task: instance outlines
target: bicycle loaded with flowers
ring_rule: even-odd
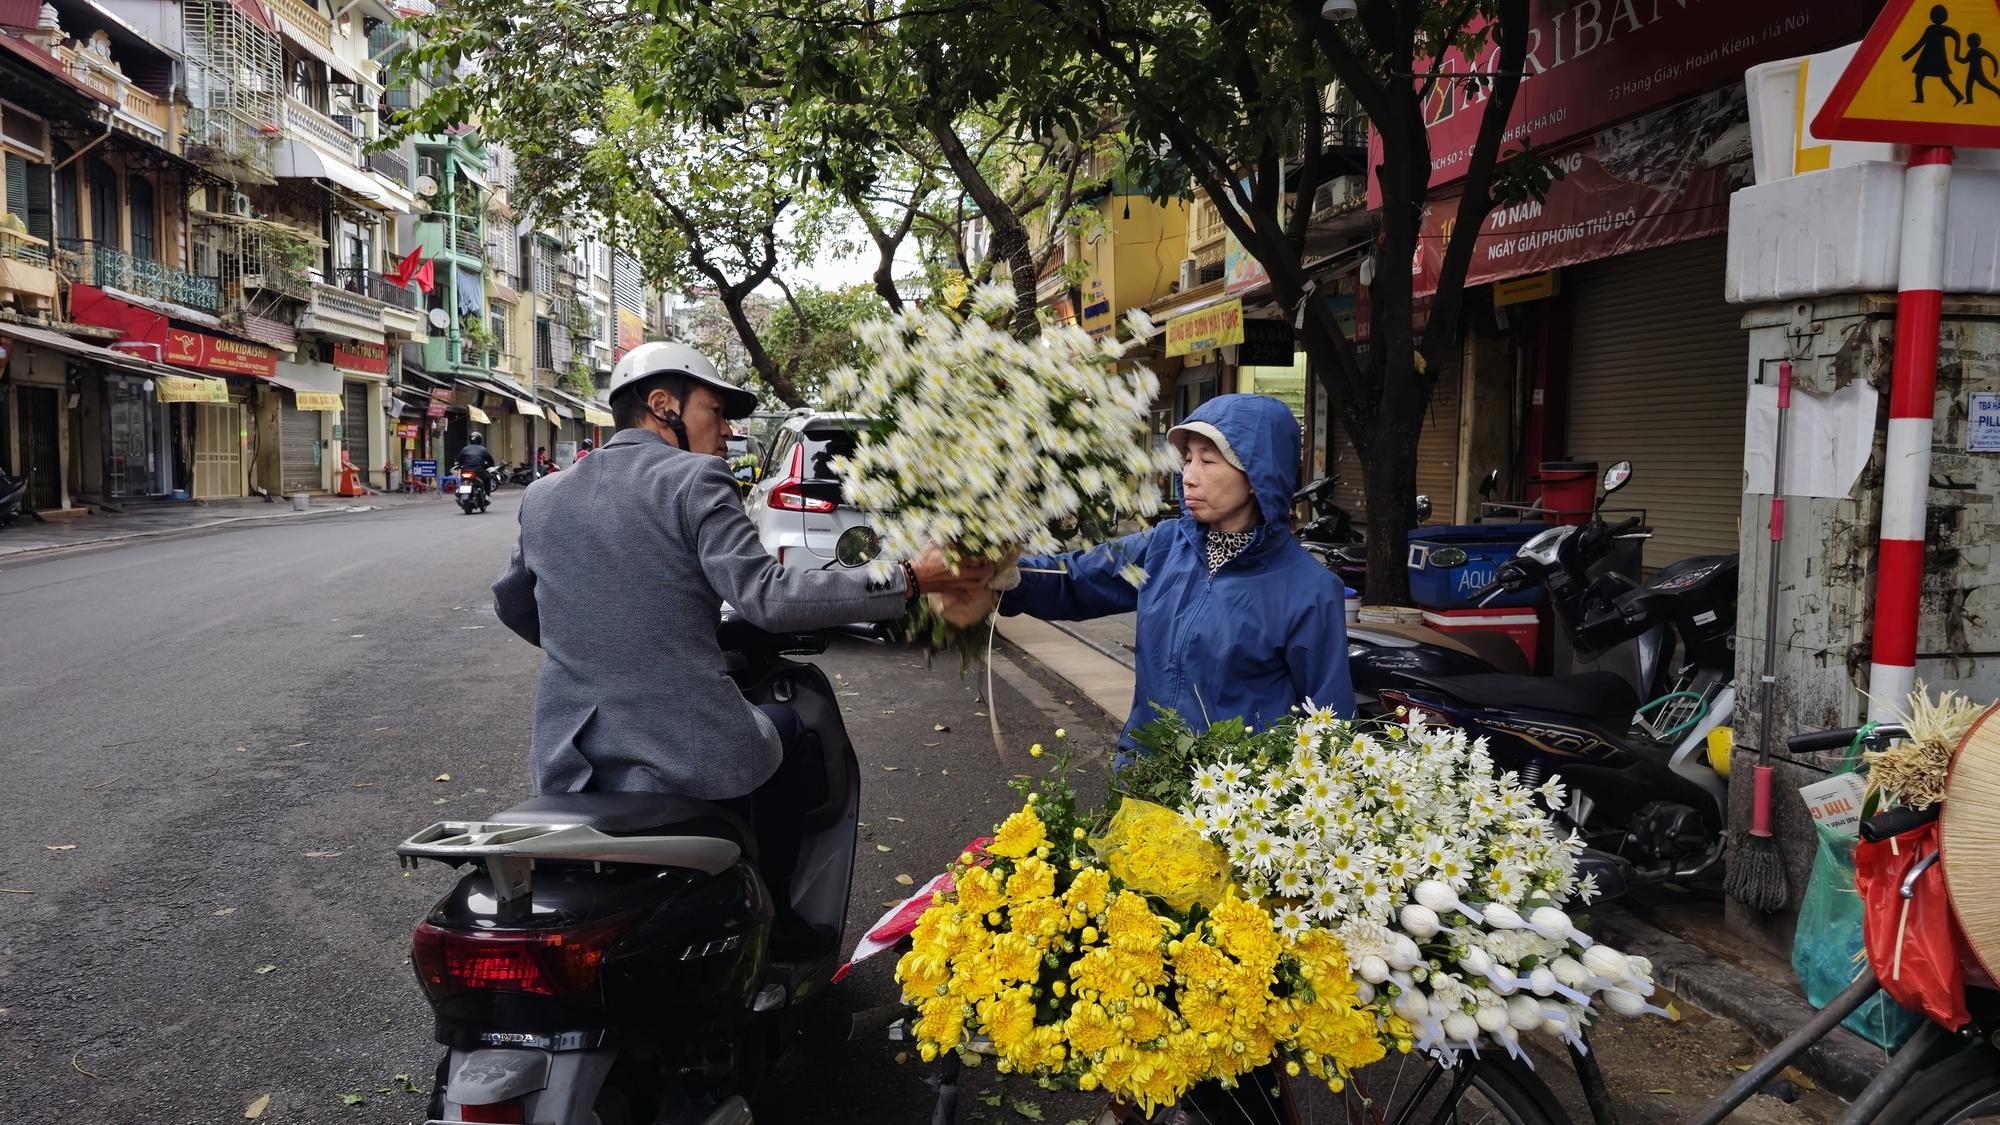
[[[1521,1057],[1523,1033],[1539,1032],[1575,1042],[1604,1008],[1621,1015],[1673,1014],[1652,1004],[1651,964],[1592,942],[1563,907],[1592,893],[1574,869],[1580,843],[1559,833],[1543,808],[1561,806],[1559,782],[1531,789],[1494,772],[1484,749],[1457,730],[1388,720],[1348,721],[1310,709],[1260,732],[1230,720],[1198,734],[1170,712],[1142,733],[1148,752],[1114,772],[1103,808],[1079,809],[1061,738],[1056,767],[1040,783],[1018,782],[1026,803],[912,901],[871,930],[863,952],[894,940],[894,917],[916,918],[897,970],[922,1058],[977,1051],[1049,1088],[1102,1091],[1149,1114],[1209,1080],[1231,1087],[1259,1066],[1315,1076],[1337,1091],[1352,1073],[1395,1052],[1421,1051],[1449,1065],[1461,1051],[1502,1050]]]

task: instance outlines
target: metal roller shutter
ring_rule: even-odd
[[[242,461],[241,405],[233,402],[196,404],[194,495],[198,500],[244,496]]]
[[[1747,339],[1740,326],[1741,311],[1723,302],[1726,239],[1710,238],[1653,249],[1579,267],[1565,281],[1573,293],[1572,358],[1569,385],[1569,459],[1607,464],[1629,459],[1635,468],[1632,483],[1614,498],[1611,507],[1644,508],[1655,535],[1645,546],[1644,564],[1650,569],[1693,555],[1737,552],[1742,486],[1744,419],[1747,394]]]
[[[1430,497],[1433,508],[1431,523],[1450,523],[1453,516],[1459,451],[1460,379],[1456,372],[1436,385],[1418,441],[1417,491]],[[1337,421],[1333,444],[1338,452],[1331,467],[1343,480],[1336,492],[1337,500],[1357,523],[1367,523],[1363,461],[1341,423]]]
[[[321,438],[322,426],[320,412],[298,410],[289,391],[281,405],[282,416],[281,453],[281,490],[287,494],[304,490],[318,490],[321,486],[321,472],[315,457]]]
[[[368,409],[368,390],[365,384],[347,382],[344,387],[343,440],[350,460],[365,478],[375,465],[370,442],[370,421]]]

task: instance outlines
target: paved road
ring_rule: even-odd
[[[266,1122],[421,1122],[425,1096],[396,1090],[398,1074],[426,1093],[438,1052],[406,960],[410,926],[451,882],[443,867],[401,874],[391,854],[395,842],[436,817],[482,815],[520,799],[536,652],[494,622],[485,589],[511,544],[518,493],[503,493],[488,516],[467,518],[445,503],[272,523],[0,566],[0,915],[0,1120],[12,1125],[95,1122],[205,1125],[235,1119],[267,1093]],[[846,643],[825,655],[862,758],[865,820],[849,929],[867,925],[898,892],[897,874],[923,878],[1014,805],[1005,783],[1031,760],[994,751],[979,682],[907,650]],[[760,1119],[782,1122],[928,1121],[929,1092],[918,1067],[881,1040],[873,1017],[894,1003],[889,956],[861,966],[798,1031]],[[1739,1048],[1726,1029],[1683,1026],[1671,1034],[1640,1029],[1604,1044],[1631,1121],[1675,1120],[1696,1090],[1731,1073],[1716,1058]],[[1002,651],[993,700],[1017,747],[1065,725],[1085,747],[1108,745],[1114,728],[1061,682]],[[1012,1081],[1005,1093],[1057,1123],[1083,1116],[1089,1105]],[[983,1104],[991,1067],[975,1075],[962,1121],[1022,1122],[1014,1103]],[[1574,1083],[1551,1077],[1576,1112]],[[1810,1120],[1781,1112],[1755,1120]]]
[[[442,867],[403,876],[391,855],[394,842],[437,816],[485,814],[525,796],[523,762],[537,653],[494,622],[485,590],[512,542],[515,494],[503,493],[493,513],[471,519],[442,504],[233,530],[0,567],[0,824],[0,1102],[10,1125],[89,1122],[208,1123],[234,1119],[258,1096],[272,1094],[267,1122],[421,1121],[423,1097],[376,1092],[402,1073],[427,1090],[436,1054],[406,959],[410,925],[450,882]],[[1012,797],[1003,782],[1029,759],[999,760],[972,682],[909,651],[853,643],[822,657],[850,694],[841,699],[864,758],[864,840],[852,911],[857,925],[873,920],[903,872],[922,878],[993,821]],[[928,1090],[875,1034],[848,1043],[849,1016],[893,999],[887,957],[860,968],[818,1018],[772,1098],[782,1120],[823,1121],[865,1111],[881,1120],[919,1120]],[[1026,733],[1065,723],[1081,736],[1110,734],[1102,719],[1072,711],[1052,688],[1004,661],[996,692],[1002,720]]]

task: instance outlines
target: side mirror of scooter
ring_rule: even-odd
[[[1443,547],[1429,552],[1427,559],[1428,565],[1443,569],[1452,569],[1466,565],[1470,559],[1466,551],[1455,547]]]
[[[1420,524],[1426,522],[1430,519],[1433,509],[1432,503],[1428,495],[1420,494],[1415,498],[1415,519]]]
[[[1607,497],[1624,487],[1630,480],[1633,468],[1630,460],[1621,460],[1606,469],[1601,480],[1603,494]]]
[[[835,558],[842,567],[855,568],[867,565],[879,555],[881,550],[881,539],[870,527],[856,526],[847,529],[840,534],[835,543]]]
[[[1497,490],[1499,482],[1499,472],[1496,468],[1484,475],[1478,489],[1483,500],[1490,500]]]

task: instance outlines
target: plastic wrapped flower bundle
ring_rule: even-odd
[[[834,463],[852,503],[869,511],[889,558],[910,558],[934,542],[959,558],[979,557],[1006,565],[1022,553],[1049,553],[1073,536],[1085,546],[1111,538],[1120,520],[1152,514],[1161,502],[1155,477],[1176,467],[1148,432],[1147,417],[1159,385],[1149,369],[1121,361],[1132,340],[1096,339],[1077,326],[1049,326],[1032,340],[1018,340],[1007,330],[1015,299],[1011,287],[988,285],[974,291],[964,320],[939,307],[912,308],[856,329],[864,361],[828,376],[829,401],[871,420],[854,453]],[[940,604],[923,621],[939,643],[969,622]],[[1137,336],[1151,332],[1141,315],[1131,328]]]
[[[1282,933],[1293,937],[1331,930],[1352,960],[1363,998],[1414,1027],[1418,1047],[1435,1051],[1478,1050],[1482,1038],[1520,1055],[1520,1034],[1536,1030],[1576,1041],[1601,1007],[1621,1015],[1672,1014],[1648,1002],[1654,991],[1649,962],[1591,942],[1562,907],[1573,899],[1588,901],[1595,889],[1574,871],[1580,840],[1560,834],[1543,809],[1561,807],[1565,796],[1558,780],[1530,790],[1510,775],[1496,776],[1484,747],[1458,730],[1409,723],[1348,722],[1311,710],[1258,733],[1237,722],[1218,724],[1199,737],[1173,715],[1147,729],[1141,740],[1156,750],[1121,775],[1120,785],[1179,807],[1198,831],[1227,851],[1232,874],[1249,901],[1269,910]]]
[[[1214,1079],[1230,1084],[1256,1067],[1281,1060],[1290,1074],[1311,1073],[1338,1087],[1345,1074],[1409,1044],[1409,1026],[1367,1004],[1339,940],[1326,930],[1286,934],[1264,908],[1243,899],[1230,884],[1225,855],[1172,810],[1128,799],[1102,834],[1091,837],[1059,772],[1046,801],[1037,792],[999,827],[988,846],[959,856],[952,893],[934,895],[896,969],[907,1001],[915,1007],[914,1035],[925,1060],[985,1038],[1001,1069],[1033,1076],[1045,1086],[1104,1092],[1147,1110],[1173,1103],[1198,1082]]]

